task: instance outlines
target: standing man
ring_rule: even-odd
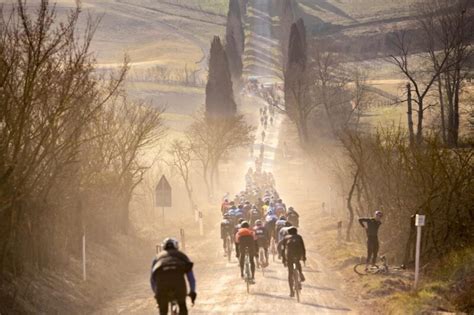
[[[380,211],[375,211],[375,218],[359,218],[359,222],[362,227],[365,228],[367,235],[367,252],[366,267],[367,269],[370,261],[372,265],[375,265],[379,249],[378,232],[380,225],[382,224],[381,219],[383,217],[383,213]]]

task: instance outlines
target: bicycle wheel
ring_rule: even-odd
[[[170,313],[172,315],[178,315],[179,313],[179,309],[178,305],[176,301],[173,301],[169,303],[169,307]]]
[[[293,272],[293,278],[294,276],[293,282],[294,290],[298,304],[300,301],[301,289],[301,285],[299,271],[296,269],[294,269]]]
[[[228,262],[231,262],[232,250],[232,245],[229,237],[227,240],[227,252]]]
[[[264,276],[265,272],[265,252],[263,248],[260,248],[259,251],[259,264],[262,271],[262,276]]]
[[[379,267],[375,265],[367,267],[365,263],[359,263],[361,264],[356,264],[353,269],[354,269],[354,272],[360,275],[374,274],[379,272]]]

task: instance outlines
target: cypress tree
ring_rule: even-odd
[[[288,51],[291,28],[296,19],[295,14],[295,6],[292,0],[284,0],[282,3],[280,18],[280,40],[282,52],[282,66],[286,72],[286,68],[288,61]]]
[[[230,117],[235,115],[237,110],[236,104],[233,98],[233,92],[231,76],[229,69],[229,65],[226,53],[222,45],[219,37],[215,36],[211,44],[209,64],[209,68],[208,81],[206,87],[206,117],[211,118],[215,118]]]
[[[226,51],[229,61],[230,69],[234,83],[238,83],[241,78],[243,69],[243,65],[242,58],[244,50],[244,41],[245,41],[239,0],[231,0],[229,3],[229,9],[227,18],[226,35]]]
[[[307,58],[306,51],[306,32],[303,20],[299,19],[297,22],[292,24],[289,38],[288,55],[288,61],[285,69],[289,70],[294,65],[299,65],[301,68],[301,70],[305,70]]]

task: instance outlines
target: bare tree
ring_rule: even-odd
[[[180,140],[174,140],[171,145],[169,152],[171,156],[171,161],[166,163],[173,168],[178,174],[184,183],[190,204],[192,212],[196,205],[193,194],[193,190],[190,176],[192,160],[193,160],[193,150],[190,144],[184,141]]]
[[[411,101],[416,102],[417,108],[416,110],[418,119],[417,120],[416,143],[421,144],[423,137],[423,132],[424,112],[430,107],[434,104],[426,104],[426,100],[429,92],[438,79],[449,60],[452,51],[450,51],[439,59],[438,62],[439,67],[434,69],[434,71],[427,71],[414,64],[412,54],[415,52],[411,50],[411,42],[418,39],[410,38],[408,37],[406,31],[400,31],[393,36],[392,45],[395,50],[394,54],[390,55],[389,61],[399,69],[410,82],[415,94]]]
[[[459,134],[459,121],[460,114],[459,103],[464,81],[469,71],[468,62],[473,53],[471,46],[472,36],[474,32],[474,25],[472,13],[468,11],[470,2],[466,0],[436,0],[423,2],[417,7],[421,13],[418,23],[427,41],[427,50],[430,56],[434,73],[440,73],[437,80],[440,108],[443,140],[451,146],[457,146]],[[445,113],[447,109],[447,118]]]
[[[212,195],[215,182],[218,178],[218,166],[223,157],[232,150],[250,145],[254,141],[253,134],[254,128],[247,123],[243,115],[237,115],[233,117],[215,119],[207,117],[204,115],[198,115],[189,130],[188,134],[191,144],[191,148],[201,163],[203,168],[203,175],[204,179],[209,186],[209,190]]]

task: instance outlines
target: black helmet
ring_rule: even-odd
[[[164,250],[168,250],[175,249],[175,250],[179,249],[179,242],[174,238],[169,237],[165,239],[164,239],[162,243],[162,249]]]
[[[247,221],[243,221],[241,224],[241,228],[249,228],[250,226],[248,222]]]
[[[289,235],[296,235],[297,233],[297,228],[293,226],[292,226],[288,228],[287,231]]]

